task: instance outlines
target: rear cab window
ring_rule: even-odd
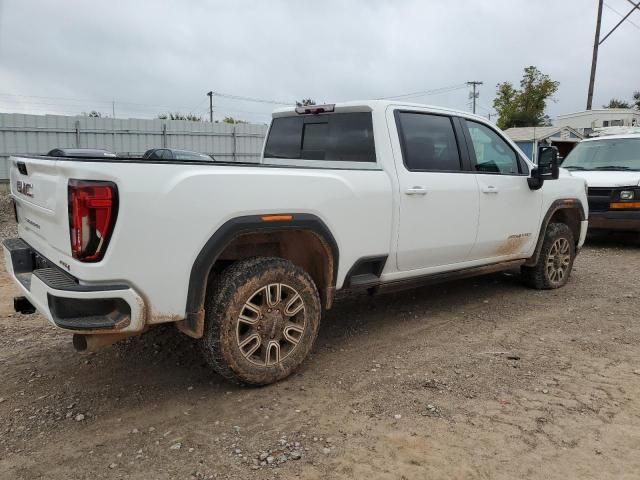
[[[335,168],[377,168],[372,119],[371,112],[338,112],[325,114],[277,117],[273,119],[265,146],[264,155],[266,163]]]

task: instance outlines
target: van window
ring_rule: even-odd
[[[264,158],[270,158],[356,162],[376,162],[371,112],[354,112],[352,113],[337,113],[322,115],[281,117],[273,119],[265,147]]]
[[[640,170],[640,138],[604,138],[602,139],[584,141],[580,143],[571,151],[562,164],[562,167],[572,170],[629,170],[636,171]]]

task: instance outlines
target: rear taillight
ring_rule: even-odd
[[[117,214],[118,201],[116,185],[111,182],[101,181],[69,180],[68,189],[68,206],[71,249],[73,257],[84,262],[96,262],[101,260],[107,248],[113,229]]]

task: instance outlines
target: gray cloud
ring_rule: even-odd
[[[207,90],[287,101],[309,96],[321,102],[381,97],[460,84],[468,80],[482,80],[479,113],[490,112],[496,83],[507,80],[517,83],[525,66],[535,65],[561,83],[556,102],[548,106],[549,115],[579,110],[585,107],[596,11],[596,0],[499,0],[297,1],[102,1],[32,1],[6,0],[0,10],[0,109],[5,112],[74,114],[94,109],[110,114],[113,99],[118,117],[153,117],[163,110],[178,110],[207,115]],[[633,90],[640,90],[639,27],[626,22],[601,47],[594,105],[599,106],[613,97],[629,98]],[[267,121],[272,105],[215,98],[216,119],[228,115],[252,121]],[[466,88],[447,93],[414,100],[468,110]],[[604,10],[603,31],[607,31],[621,18],[608,8]],[[631,6],[626,0],[607,0],[607,5],[625,14]],[[640,24],[640,11],[629,18]]]

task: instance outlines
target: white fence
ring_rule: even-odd
[[[259,160],[267,126],[258,124],[234,124],[165,120],[121,119],[97,118],[50,115],[32,115],[0,113],[0,183],[8,179],[8,156],[15,154],[44,154],[54,148],[101,148],[126,156],[141,156],[147,149],[164,147],[190,150],[214,155],[217,160],[253,162]]]

